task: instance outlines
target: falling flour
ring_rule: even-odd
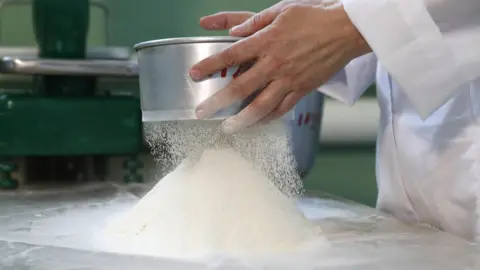
[[[283,167],[284,172],[277,176],[277,183],[269,178],[268,166],[258,166],[258,152],[246,146],[255,144],[251,134],[241,138],[231,138],[227,144],[216,137],[214,145],[203,146],[197,151],[191,151],[175,169],[169,173],[121,219],[107,228],[107,233],[124,239],[135,253],[157,256],[176,257],[195,257],[219,253],[224,253],[236,256],[271,254],[294,251],[307,241],[316,238],[326,242],[321,235],[321,230],[306,219],[296,206],[295,195],[299,190],[295,181],[287,185],[278,184],[283,177],[290,177]],[[250,143],[240,143],[247,138]],[[270,156],[266,160],[276,160]],[[272,148],[269,153],[276,154]],[[283,151],[276,149],[277,154]],[[269,136],[259,136],[265,138]]]
[[[157,159],[160,169],[159,179],[174,169],[188,156],[194,156],[206,149],[228,146],[234,149],[254,165],[256,169],[262,171],[285,195],[292,197],[302,195],[302,182],[296,170],[295,163],[291,150],[289,133],[284,121],[274,121],[270,124],[257,127],[251,127],[233,135],[226,135],[220,131],[220,122],[216,121],[170,121],[159,123],[150,123],[145,125],[145,134],[153,155]]]

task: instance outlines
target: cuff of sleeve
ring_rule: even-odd
[[[374,83],[377,59],[374,54],[368,54],[353,60],[343,69],[317,90],[339,101],[352,106],[368,88]]]
[[[422,118],[426,118],[450,99],[453,95],[455,89],[465,82],[453,52],[443,40],[443,36],[430,15],[423,1],[413,0],[385,0],[381,1],[363,0],[343,0],[344,8],[349,17],[368,43],[382,65],[403,90]]]
[[[335,75],[328,81],[316,90],[334,99],[350,106],[354,104],[355,98],[351,96],[349,87],[348,86],[345,72],[343,69]]]

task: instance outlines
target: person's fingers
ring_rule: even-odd
[[[255,14],[243,23],[231,28],[230,33],[231,36],[244,37],[249,36],[264,28],[272,23],[275,19],[278,14],[278,7],[274,6]]]
[[[226,30],[243,23],[256,13],[251,12],[221,12],[211,15],[200,18],[200,26],[205,29],[210,30]]]
[[[301,97],[295,92],[289,92],[285,97],[272,112],[271,112],[261,120],[260,119],[259,124],[267,124],[274,120],[279,118],[283,116],[292,110]]]
[[[256,38],[250,37],[239,41],[233,44],[222,51],[211,56],[199,62],[193,66],[190,70],[190,76],[194,81],[198,81],[202,80],[211,75],[225,68],[234,66],[239,65],[255,58],[257,53],[261,49]]]
[[[197,106],[196,111],[197,118],[202,119],[209,118],[217,112],[229,106],[238,101],[243,101],[255,91],[264,87],[268,82],[266,71],[266,64],[262,62],[258,62],[251,68],[232,81],[223,89],[217,92]]]
[[[286,92],[285,84],[281,81],[273,81],[263,90],[260,93],[249,105],[236,115],[231,117],[227,119],[223,122],[222,127],[223,132],[230,134],[235,133],[247,127],[251,126],[256,123],[267,115],[277,107],[280,102],[284,99]]]

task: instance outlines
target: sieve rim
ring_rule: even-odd
[[[171,45],[189,44],[196,43],[233,43],[238,41],[242,39],[242,38],[226,36],[205,36],[201,37],[183,37],[171,38],[151,40],[138,43],[133,46],[136,51],[147,48],[160,46]]]

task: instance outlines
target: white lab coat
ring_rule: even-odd
[[[470,240],[480,240],[480,0],[343,0],[346,12],[375,52],[355,59],[319,90],[332,97],[352,105],[370,84],[376,80],[381,117],[377,143],[377,160],[376,173],[379,192],[377,207],[404,221],[426,223]]]

